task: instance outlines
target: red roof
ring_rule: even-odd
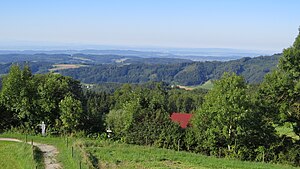
[[[187,127],[192,116],[192,114],[184,113],[172,113],[171,118],[172,121],[175,122],[179,123],[182,128],[186,128]]]

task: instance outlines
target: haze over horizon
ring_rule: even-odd
[[[1,26],[0,37],[0,50],[51,49],[91,49],[120,47],[137,48],[223,48],[280,52],[291,45],[298,33],[300,11],[296,8],[300,7],[300,1],[294,0],[247,0],[241,1],[229,0],[225,1],[213,0],[208,1],[200,0],[166,0],[162,1],[156,0],[147,1],[129,0],[123,1],[119,0],[105,1],[89,0],[39,1],[29,0],[25,1],[17,0],[1,2],[0,11]]]

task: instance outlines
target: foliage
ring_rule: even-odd
[[[62,100],[60,101],[59,106],[61,112],[60,119],[62,121],[62,125],[63,129],[64,130],[69,132],[76,131],[76,130],[80,124],[80,120],[82,115],[82,106],[80,101],[75,99],[71,96],[67,96]]]
[[[90,124],[88,125],[84,125],[83,128],[87,133],[93,133],[104,132],[105,130],[105,115],[109,112],[111,104],[111,95],[104,92],[98,92],[96,93],[88,91],[84,93],[83,106],[84,111],[83,116],[83,124]]]
[[[195,89],[191,91],[184,90],[180,89],[173,89],[168,91],[168,96],[166,105],[167,103],[168,105],[168,112],[175,112],[192,113],[203,103],[203,99],[207,91],[202,89]]]
[[[19,120],[25,121],[28,123],[22,123],[27,127],[32,126],[33,124],[34,119],[33,114],[29,113],[34,111],[34,100],[36,97],[35,92],[36,94],[36,92],[33,85],[32,76],[31,72],[28,66],[25,66],[23,70],[24,71],[20,70],[19,66],[15,65],[14,64],[11,68],[10,73],[6,76],[4,77],[3,82],[3,86],[1,92],[1,101],[2,103],[8,111],[15,112]]]
[[[21,126],[27,130],[33,130],[37,129],[37,125],[44,121],[46,124],[49,131],[54,130],[59,131],[61,126],[60,125],[62,119],[60,119],[62,111],[66,114],[68,110],[67,106],[73,107],[73,104],[64,104],[63,108],[59,110],[59,104],[67,95],[71,95],[80,102],[82,98],[82,91],[79,82],[75,81],[70,78],[59,75],[51,74],[51,73],[43,75],[33,75],[27,65],[22,71],[18,65],[13,65],[8,75],[3,78],[3,86],[1,92],[1,101],[2,105],[1,115],[6,117],[5,121],[17,121],[20,123],[11,123],[10,126],[6,125],[6,127],[13,127]],[[74,115],[77,119],[79,121],[79,116]]]
[[[213,89],[205,96],[205,100],[199,111],[196,113],[192,123],[193,127],[193,131],[197,140],[196,151],[199,151],[208,154],[220,156],[232,156],[244,159],[252,159],[256,155],[252,155],[250,150],[254,150],[260,146],[264,146],[270,143],[274,137],[274,129],[268,123],[264,122],[263,116],[261,116],[259,111],[253,106],[250,98],[246,93],[246,84],[242,77],[237,76],[234,74],[225,73],[221,79],[215,82]],[[247,155],[242,155],[245,150]],[[254,139],[250,143],[249,139]]]
[[[119,90],[115,92],[115,97],[119,98],[115,104],[114,109],[106,116],[106,120],[107,124],[112,130],[116,138],[120,138],[128,143],[144,145],[153,145],[161,147],[176,148],[177,141],[181,138],[181,134],[182,132],[179,126],[170,121],[170,114],[165,110],[169,110],[167,102],[168,95],[166,87],[164,83],[152,84],[154,83],[149,83],[143,87],[139,86],[133,89],[130,85],[125,85]]]
[[[300,78],[300,33],[296,39],[294,43],[291,47],[284,50],[283,55],[280,59],[278,69],[270,74],[267,75],[261,87],[260,93],[261,97],[265,100],[267,106],[266,108],[269,112],[271,116],[275,117],[274,120],[275,122],[280,124],[286,122],[291,122],[294,126],[294,132],[300,137]]]
[[[89,67],[84,67],[76,69],[61,70],[60,73],[67,76],[70,76],[85,83],[105,83],[109,82],[120,83],[143,83],[151,81],[161,81],[169,83],[184,85],[197,85],[202,84],[209,80],[219,79],[224,72],[233,72],[244,77],[248,83],[260,83],[263,79],[265,74],[275,69],[281,54],[277,54],[272,56],[262,56],[254,58],[244,58],[236,60],[224,62],[192,62],[180,63],[164,64],[160,62],[153,64],[145,63],[119,64],[101,64],[92,65]]]

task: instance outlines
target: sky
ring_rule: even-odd
[[[189,48],[230,48],[239,49],[281,51],[291,45],[298,34],[298,29],[300,25],[300,0],[295,0],[0,0],[0,49],[4,49],[34,48],[38,46],[71,46],[75,48],[79,46],[92,46],[103,45],[136,47]]]

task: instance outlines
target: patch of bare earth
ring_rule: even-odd
[[[48,70],[51,71],[64,70],[67,69],[74,69],[86,66],[87,65],[73,64],[56,64],[52,66],[54,67]]]
[[[193,87],[190,87],[177,85],[178,88],[190,91],[194,89]]]

